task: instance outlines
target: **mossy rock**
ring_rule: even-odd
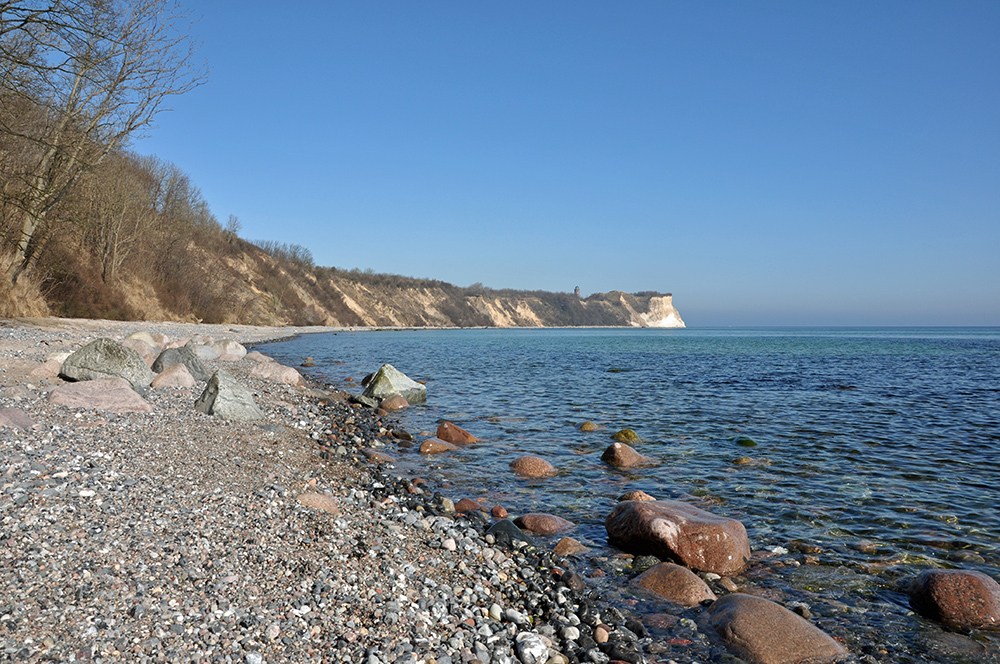
[[[737,445],[743,447],[754,447],[758,444],[751,438],[747,436],[739,436],[734,439],[734,441]]]
[[[587,432],[597,431],[600,427],[599,425],[592,421],[587,420],[578,427],[580,431]]]
[[[612,437],[612,439],[620,443],[631,444],[641,442],[641,439],[634,430],[626,428],[615,433]]]
[[[733,462],[733,464],[739,466],[745,465],[749,465],[753,463],[752,457],[742,456],[737,458]]]

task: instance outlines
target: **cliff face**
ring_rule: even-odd
[[[75,280],[76,290],[65,290],[48,302],[49,314],[99,318],[103,317],[224,323],[394,327],[553,327],[582,326],[684,327],[683,321],[673,305],[671,295],[651,292],[632,294],[617,291],[580,298],[577,294],[536,291],[495,290],[478,285],[465,288],[439,281],[314,266],[278,257],[236,238],[211,252],[191,243],[181,255],[185,263],[162,279],[134,278],[103,286],[103,300],[94,294],[84,280]],[[101,308],[101,301],[114,301],[113,313]]]
[[[491,291],[487,289],[463,289],[446,284],[423,286],[415,284],[367,284],[341,276],[321,279],[324,291],[337,293],[350,315],[329,312],[324,322],[330,325],[478,327],[630,326],[635,327],[685,327],[684,322],[672,304],[672,295],[652,294],[633,295],[619,292],[592,295],[585,299],[566,293],[511,291]]]

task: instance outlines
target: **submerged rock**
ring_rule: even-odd
[[[654,501],[657,499],[641,490],[634,490],[625,493],[618,497],[616,501],[626,501],[630,500],[643,501]]]
[[[254,401],[250,391],[225,372],[219,370],[212,375],[204,391],[195,402],[195,408],[200,412],[227,420],[241,421],[263,419],[264,415]]]
[[[638,466],[654,464],[654,460],[639,453],[629,445],[619,442],[615,442],[605,450],[601,457],[604,462],[614,467],[621,468],[630,468]]]
[[[526,477],[535,478],[547,477],[556,475],[557,471],[553,465],[544,459],[536,456],[526,455],[514,460],[510,465],[511,469],[518,474]]]
[[[673,563],[665,562],[654,565],[632,580],[631,584],[655,594],[671,602],[684,606],[691,607],[699,605],[704,601],[717,599],[716,595],[700,577],[687,568]]]
[[[421,454],[438,454],[456,450],[460,447],[436,438],[429,438],[422,443],[419,449]]]
[[[380,401],[397,394],[403,397],[411,405],[426,402],[426,387],[414,381],[391,365],[385,363],[372,377],[362,396]]]
[[[910,606],[922,616],[939,622],[952,629],[1000,629],[1000,585],[991,577],[979,571],[934,569],[925,571],[911,582],[909,590]]]
[[[529,513],[519,517],[514,520],[515,525],[529,533],[543,535],[552,535],[573,528],[576,524],[566,519],[553,514],[541,513]]]
[[[451,422],[445,421],[440,424],[436,432],[437,438],[458,445],[465,445],[479,442],[479,439],[467,431]]]
[[[462,498],[454,505],[456,513],[473,512],[484,512],[488,509],[480,503],[470,498]]]
[[[719,516],[683,502],[664,500],[652,501],[622,501],[617,504],[605,521],[609,542],[631,553],[655,555],[664,560],[675,560],[697,571],[713,572],[725,576],[741,572],[750,557],[749,541],[744,526],[737,520]]]
[[[155,375],[140,355],[135,351],[107,338],[99,338],[89,343],[70,355],[62,364],[60,375],[71,381],[83,381],[112,378],[123,378],[134,388],[148,387]]]
[[[564,537],[553,547],[553,553],[558,556],[580,555],[588,552],[590,549],[574,538],[568,537]]]
[[[773,602],[756,596],[734,593],[723,597],[712,604],[706,612],[707,623],[730,650],[751,664],[823,664],[836,661],[846,656],[848,652],[830,636],[800,616]]]
[[[619,443],[636,443],[641,442],[641,439],[634,430],[628,428],[617,431],[611,438]]]

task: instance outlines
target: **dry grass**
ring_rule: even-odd
[[[50,316],[50,310],[42,294],[39,283],[32,275],[25,273],[18,280],[17,284],[11,285],[5,274],[0,276],[0,318],[37,317]],[[8,266],[12,260],[10,256],[4,256],[0,261],[0,266]]]

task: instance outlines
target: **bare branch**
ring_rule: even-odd
[[[15,244],[15,259],[7,273],[13,281],[30,263],[33,238],[51,210],[78,177],[101,164],[110,152],[126,146],[129,140],[147,131],[170,97],[188,92],[206,81],[206,66],[195,59],[198,45],[191,40],[189,15],[173,0],[0,0],[0,63],[5,73],[0,75],[0,135],[34,156],[5,164],[5,177],[22,185],[17,192],[2,191],[3,195],[21,197],[14,205],[23,211],[21,233]],[[31,122],[8,110],[27,106],[39,109]]]

